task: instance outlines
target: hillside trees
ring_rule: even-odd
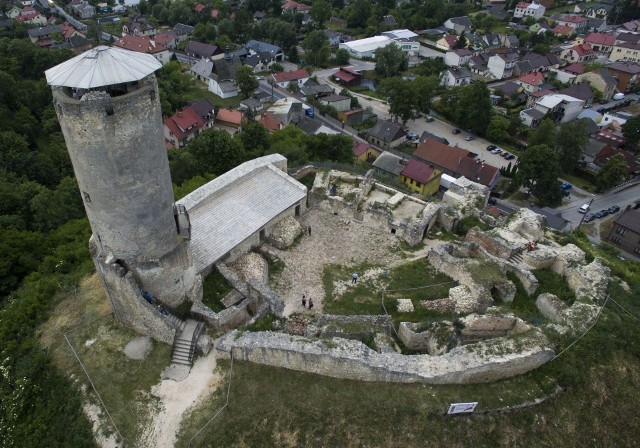
[[[305,51],[305,57],[308,62],[315,66],[321,66],[326,63],[331,54],[331,51],[328,38],[323,30],[316,30],[309,33],[302,42],[302,46]]]
[[[484,135],[491,121],[492,115],[492,107],[489,90],[484,83],[473,83],[460,87],[453,87],[443,94],[440,103],[440,110],[457,124],[463,128],[468,129],[477,134]]]
[[[622,126],[622,131],[624,136],[626,140],[627,145],[632,148],[637,148],[638,144],[640,141],[640,115],[636,115],[630,119],[624,124]]]
[[[557,155],[554,150],[545,145],[538,145],[529,148],[520,156],[518,166],[517,180],[525,187],[540,201],[541,205],[555,205],[559,203],[562,197],[562,192],[558,178],[560,171],[560,166]]]
[[[406,56],[400,47],[394,44],[390,44],[378,49],[375,54],[375,60],[376,62],[375,71],[380,77],[387,78],[396,76],[407,69],[408,65],[408,61]]]
[[[240,92],[244,98],[248,98],[257,89],[259,84],[254,73],[252,68],[246,65],[237,69],[234,83],[238,88]]]
[[[324,0],[314,0],[309,13],[311,17],[314,21],[318,29],[322,29],[324,27],[324,23],[331,17],[332,11],[332,5],[328,1]]]
[[[596,178],[596,184],[599,191],[601,191],[615,186],[622,182],[627,176],[628,165],[625,157],[621,154],[617,154],[612,157],[609,160],[599,171]]]

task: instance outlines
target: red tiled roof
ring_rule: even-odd
[[[580,74],[584,73],[584,64],[579,63],[575,63],[568,66],[563,69],[566,73],[567,72],[575,74]]]
[[[364,142],[356,142],[354,141],[353,153],[355,157],[358,157],[364,153],[368,150],[370,146],[368,143]]]
[[[63,38],[68,39],[73,36],[73,34],[77,32],[77,30],[72,26],[69,23],[65,22],[60,25],[60,26],[62,30]]]
[[[521,8],[526,8],[531,5],[530,4],[530,3],[523,2],[519,2],[516,6],[516,7]]]
[[[235,110],[227,109],[220,109],[216,116],[216,121],[222,121],[239,125],[241,124],[243,115],[241,112]]]
[[[20,15],[15,18],[15,20],[23,22],[28,22],[41,16],[41,14],[36,12],[32,13],[31,13],[24,15]]]
[[[194,7],[194,11],[197,13],[201,13],[206,7],[207,6],[201,3],[199,3]]]
[[[594,163],[600,166],[605,164],[614,156],[618,154],[622,154],[627,162],[627,170],[629,174],[636,173],[640,168],[640,163],[636,159],[634,154],[628,151],[613,148],[609,145],[605,145],[595,157]]]
[[[219,14],[220,11],[217,9],[212,9],[210,14],[212,18],[217,18]]]
[[[534,72],[523,76],[518,79],[520,81],[534,86],[538,86],[543,83],[544,83],[544,78],[542,73],[538,72]]]
[[[298,11],[302,12],[310,10],[310,6],[296,2],[292,0],[287,0],[282,6],[283,11],[284,10],[289,10]]]
[[[350,82],[356,78],[352,75],[341,70],[333,74],[334,78],[341,80],[345,82]]]
[[[199,115],[195,111],[192,107],[188,107],[180,111],[179,111],[171,117],[165,119],[164,123],[179,140],[182,141],[188,136],[204,126],[204,123]]]
[[[537,92],[533,92],[530,96],[535,97],[541,97],[554,93],[554,92],[548,89],[544,89]]]
[[[585,37],[585,42],[592,44],[597,44],[602,45],[613,46],[615,42],[616,36],[599,33],[591,33]]]
[[[551,31],[555,34],[560,34],[569,35],[573,34],[574,30],[574,29],[566,25],[558,25]]]
[[[588,19],[582,16],[574,15],[568,15],[558,20],[561,21],[569,23],[581,23],[586,22],[589,20]]]
[[[272,75],[276,82],[292,81],[304,78],[308,78],[310,76],[308,72],[304,69],[297,69],[299,70],[285,72],[275,73]]]
[[[575,45],[570,49],[574,51],[580,56],[584,56],[589,55],[594,53],[592,48],[588,43],[584,43],[586,44]]]
[[[624,62],[617,62],[608,66],[607,69],[611,71],[611,70],[618,71],[631,74],[636,74],[640,73],[640,65],[636,63]]]
[[[447,35],[443,37],[449,47],[454,47],[458,39],[458,37],[454,35]]]
[[[401,175],[421,183],[426,184],[433,176],[435,171],[435,167],[427,165],[425,163],[415,159],[411,159],[407,164],[402,171]]]
[[[420,143],[414,153],[414,157],[442,168],[459,176],[463,176],[473,181],[489,186],[497,175],[498,168],[487,164],[477,163],[469,151],[462,148],[449,146],[432,139],[427,139],[424,143]]]
[[[155,36],[155,40],[156,44],[161,44],[159,45],[167,46],[170,42],[176,38],[176,36],[173,32],[169,31],[165,31],[160,33],[159,33]]]
[[[273,114],[267,112],[261,115],[258,121],[262,125],[270,132],[273,132],[280,129],[282,124]]]
[[[127,34],[113,42],[113,45],[129,50],[144,53],[155,54],[166,50],[165,46],[155,43],[150,36],[136,36]]]

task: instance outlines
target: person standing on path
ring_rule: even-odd
[[[308,229],[308,235],[311,236],[311,227],[309,224]]]
[[[304,309],[306,306],[307,299],[306,298],[306,294],[303,294],[302,299],[302,305]]]
[[[309,306],[309,310],[311,310],[312,309],[314,305],[312,300],[310,297],[308,300]]]
[[[357,272],[354,272],[352,275],[352,284],[356,284],[359,277]]]

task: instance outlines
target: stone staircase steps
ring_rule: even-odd
[[[197,338],[203,324],[191,319],[187,319],[184,323],[181,329],[178,330],[174,343],[173,348],[171,361],[175,364],[187,365],[187,366],[191,367],[193,363],[193,358],[195,353]]]
[[[523,262],[523,256],[521,252],[516,252],[518,253],[514,253],[509,259],[509,262],[517,264]]]

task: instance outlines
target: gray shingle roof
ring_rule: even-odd
[[[378,120],[375,126],[367,131],[367,134],[374,137],[387,142],[391,142],[396,140],[401,137],[405,134],[400,125],[387,121],[382,120]]]
[[[213,66],[213,62],[209,59],[202,59],[192,66],[190,70],[200,76],[205,78],[209,78],[212,73]]]
[[[295,205],[306,197],[306,188],[285,173],[266,162],[275,158],[285,159],[281,156],[276,154],[245,163],[220,176],[178,202],[187,208],[192,226],[191,246],[194,266],[199,273],[220,259],[239,244],[257,232],[273,219],[286,210]]]
[[[374,161],[373,166],[381,170],[396,176],[400,175],[402,171],[406,166],[407,160],[401,157],[386,151],[385,151]]]
[[[251,40],[247,42],[246,47],[252,50],[257,53],[268,53],[273,57],[278,53],[282,51],[282,49],[275,45],[269,44],[265,42],[255,40]]]
[[[178,36],[187,35],[189,35],[193,33],[194,29],[194,27],[187,25],[179,23],[173,27],[173,29],[174,33]]]
[[[636,233],[640,233],[640,210],[634,210],[633,209],[624,211],[616,220],[615,223],[631,230]]]

